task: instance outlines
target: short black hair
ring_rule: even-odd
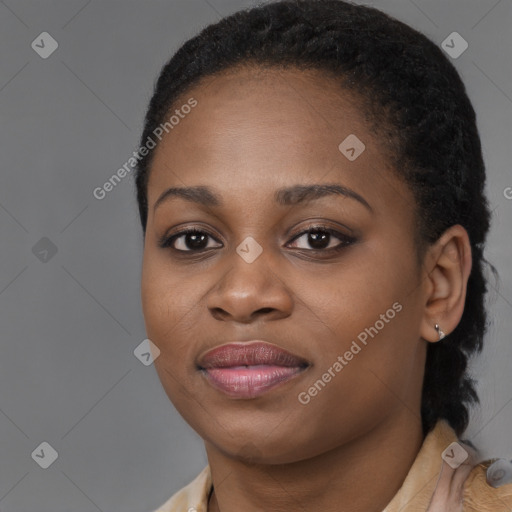
[[[441,342],[428,344],[422,396],[421,417],[424,435],[442,418],[446,419],[460,437],[469,423],[468,405],[479,403],[474,380],[468,374],[468,358],[482,350],[487,316],[484,302],[487,285],[483,265],[488,264],[496,277],[496,269],[482,256],[491,216],[485,192],[485,169],[475,112],[457,70],[437,45],[420,32],[377,9],[341,0],[283,0],[266,3],[239,11],[203,28],[199,34],[185,42],[162,68],[146,113],[141,145],[166,118],[179,99],[203,78],[241,66],[321,70],[360,99],[367,117],[386,143],[395,172],[410,188],[415,198],[416,240],[419,255],[451,225],[460,224],[468,231],[472,253],[472,269],[468,281],[465,308],[459,325]],[[138,162],[136,173],[137,202],[144,235],[147,221],[147,186],[153,150]]]

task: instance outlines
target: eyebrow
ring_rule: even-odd
[[[285,206],[291,206],[307,202],[308,201],[332,195],[339,195],[356,200],[366,207],[369,211],[373,213],[373,209],[367,201],[360,195],[351,189],[339,184],[324,184],[302,185],[299,184],[277,190],[274,195],[274,199],[277,204]],[[172,187],[166,190],[156,201],[152,211],[155,211],[160,204],[175,198],[180,198],[206,206],[211,207],[218,207],[224,205],[223,199],[210,188],[206,186],[191,186],[187,187]]]

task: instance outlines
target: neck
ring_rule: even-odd
[[[209,443],[205,443],[211,472],[214,490],[208,506],[208,512],[227,512],[272,510],[276,512],[295,510],[336,510],[340,512],[382,512],[401,486],[420,449],[424,439],[420,419],[414,417],[408,409],[403,407],[403,417],[394,419],[391,424],[383,423],[347,443],[314,457],[287,464],[250,464],[228,456]]]

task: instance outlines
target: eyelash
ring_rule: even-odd
[[[334,247],[326,249],[296,249],[312,253],[320,253],[329,254],[338,252],[357,241],[354,237],[346,235],[338,231],[323,225],[314,225],[294,236],[290,241],[290,243],[300,238],[304,235],[312,233],[327,233],[341,240],[340,244]],[[174,241],[183,236],[189,234],[194,234],[199,235],[204,234],[218,242],[211,234],[204,230],[196,228],[186,228],[168,237],[165,235],[159,239],[158,244],[160,248],[164,249],[168,248],[177,253],[203,254],[213,248],[209,248],[198,250],[183,250],[172,247]]]

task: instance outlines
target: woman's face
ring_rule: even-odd
[[[148,187],[148,219],[142,269],[142,300],[148,338],[161,350],[154,363],[165,391],[185,420],[205,439],[207,446],[231,456],[276,463],[299,461],[342,445],[378,426],[400,420],[419,423],[421,392],[426,345],[419,332],[424,308],[423,273],[417,262],[414,241],[414,201],[410,190],[389,170],[384,147],[368,125],[352,97],[318,72],[289,69],[256,73],[244,69],[208,78],[189,91],[176,108],[193,96],[198,104],[166,134],[155,151]],[[295,359],[275,359],[265,348],[251,352],[255,345],[250,340],[263,340],[294,355]],[[169,188],[200,187],[210,193],[170,194],[156,204]],[[205,359],[206,351],[233,341],[240,342],[216,358]],[[174,237],[180,230],[193,228],[201,233]],[[331,186],[315,195],[311,186]],[[296,186],[307,187],[307,195],[292,189]],[[239,347],[248,350],[240,361]],[[165,248],[158,245],[161,239],[168,239]]]

